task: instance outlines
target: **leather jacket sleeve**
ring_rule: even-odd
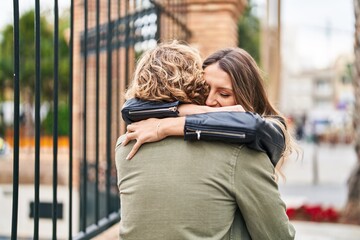
[[[209,113],[190,115],[186,116],[186,120],[184,128],[184,140],[212,140],[225,141],[235,143],[246,144],[249,148],[266,153],[275,167],[284,150],[285,142],[282,130],[275,123],[268,121],[257,114],[248,112],[214,112]],[[155,118],[178,117],[178,113],[177,109],[180,103],[179,101],[170,103],[166,102],[161,102],[143,101],[135,98],[127,100],[122,109],[122,117],[127,124],[154,117]]]
[[[123,120],[128,124],[150,118],[159,118],[174,117],[178,117],[178,107],[180,103],[179,101],[173,102],[165,102],[145,101],[133,98],[126,101],[121,111]]]
[[[244,112],[214,112],[212,113],[198,114],[186,116],[184,131],[184,136],[185,140],[217,140],[245,144],[252,149],[267,153],[273,165],[275,167],[283,152],[285,144],[284,136],[280,127],[276,124],[265,119],[256,113]]]

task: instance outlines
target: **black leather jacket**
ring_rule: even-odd
[[[249,148],[266,153],[275,167],[283,152],[285,144],[284,136],[280,127],[276,124],[265,119],[256,113],[244,112],[214,112],[209,113],[190,115],[186,116],[184,131],[184,140],[214,140],[225,141],[235,143],[246,144]],[[164,102],[156,102],[144,101],[136,99],[131,99],[126,101],[122,109],[122,117],[127,124],[138,121],[154,117],[157,118],[178,117],[178,113],[177,109],[180,103],[179,101],[170,103]]]

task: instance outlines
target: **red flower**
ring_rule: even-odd
[[[334,209],[329,207],[329,208],[324,210],[325,219],[330,222],[335,222],[339,219],[339,215]]]
[[[287,208],[286,212],[290,220],[303,220],[307,221],[326,222],[337,222],[339,218],[339,213],[334,209],[330,207],[326,209],[324,209],[319,205],[303,205],[297,208]]]
[[[286,213],[290,220],[294,218],[296,214],[296,210],[293,208],[288,208],[286,211]]]

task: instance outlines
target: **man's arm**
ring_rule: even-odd
[[[247,228],[253,240],[257,240],[276,239],[281,240],[294,239],[295,235],[295,231],[286,214],[286,207],[284,203],[281,199],[277,184],[274,178],[274,168],[270,163],[266,155],[244,147],[240,150],[236,160],[233,177],[234,192],[238,206],[245,220]]]

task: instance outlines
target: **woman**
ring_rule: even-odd
[[[232,122],[232,126],[240,125],[238,129],[246,130],[246,126],[252,131],[251,126],[244,124],[243,119],[248,117],[250,122],[258,122],[256,129],[256,137],[247,141],[241,139],[229,139],[234,142],[245,143],[251,148],[262,151],[267,152],[274,166],[279,170],[287,158],[296,147],[287,128],[286,121],[272,105],[266,95],[260,71],[254,59],[245,51],[239,48],[227,48],[218,51],[209,56],[203,63],[204,76],[207,86],[211,89],[205,103],[209,107],[184,104],[179,106],[179,102],[163,104],[147,105],[136,100],[129,100],[122,111],[124,120],[129,122],[151,117],[177,116],[176,112],[168,110],[159,115],[159,111],[152,111],[156,109],[175,109],[173,107],[178,107],[180,117],[176,118],[152,119],[134,123],[127,127],[128,132],[127,139],[123,142],[124,146],[130,141],[136,139],[137,141],[129,155],[130,160],[143,143],[158,141],[168,136],[185,136],[185,140],[197,139],[210,140],[228,140],[225,135],[209,134],[211,135],[202,134],[201,130],[203,126],[207,126],[218,131],[226,129],[228,122],[224,123],[224,119],[231,117],[236,121]],[[127,93],[128,98],[135,97],[155,101],[160,99],[147,99],[136,93],[136,82]],[[251,116],[241,113],[216,113],[193,115],[189,114],[219,111],[241,111],[246,110],[247,114],[258,113]],[[147,112],[143,110],[150,110],[151,115],[131,116],[131,112]],[[266,119],[259,118],[258,114]],[[283,135],[276,132],[280,131]]]

